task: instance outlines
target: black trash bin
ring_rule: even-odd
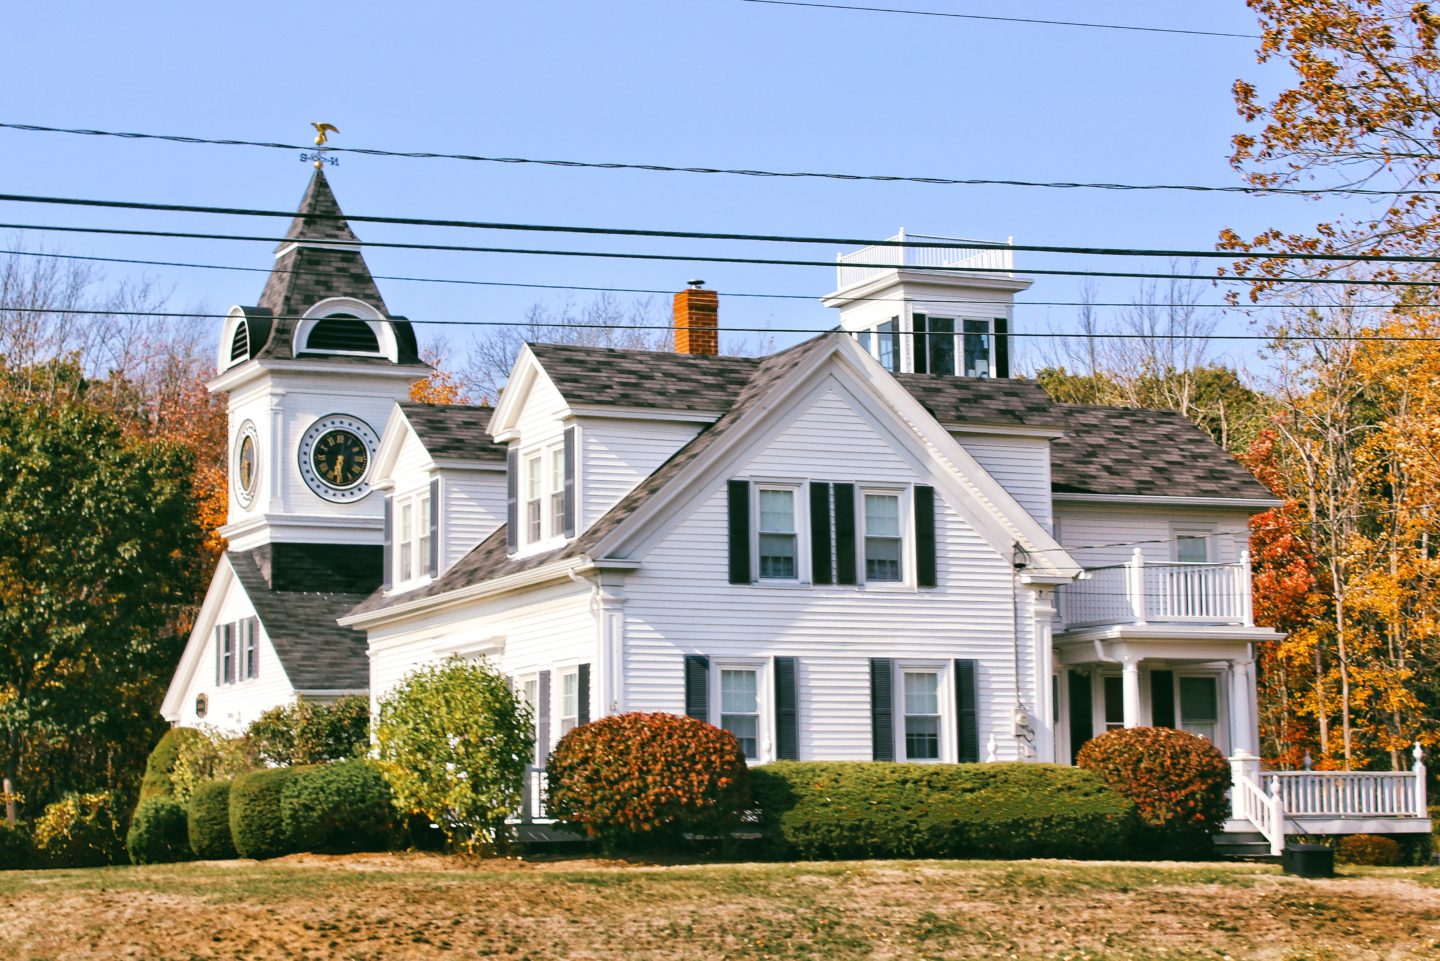
[[[1334,876],[1334,849],[1323,844],[1305,843],[1287,843],[1282,853],[1282,869],[1284,873],[1306,878],[1329,878]]]

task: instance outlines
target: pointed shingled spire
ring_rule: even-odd
[[[280,251],[289,243],[300,241],[316,241],[351,244],[359,244],[359,240],[344,219],[343,213],[322,171],[317,169],[310,180],[295,217],[286,233],[285,239],[275,250]]]

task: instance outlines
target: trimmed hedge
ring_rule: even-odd
[[[206,737],[202,732],[193,728],[176,727],[166,730],[147,759],[146,767],[141,784],[139,800],[142,804],[153,797],[173,795],[174,791],[171,776],[180,753],[182,742]]]
[[[213,860],[236,858],[237,854],[231,835],[230,820],[231,781],[208,781],[196,787],[190,799],[187,815],[188,838],[191,851],[200,859]]]
[[[231,782],[229,801],[229,821],[231,837],[236,851],[240,857],[262,859],[293,853],[297,850],[285,826],[281,809],[281,799],[285,786],[304,768],[276,768],[242,774]]]
[[[728,839],[749,801],[746,761],[733,734],[696,719],[667,713],[630,713],[601,719],[572,730],[559,741],[547,764],[548,788],[547,809],[551,815],[607,845],[632,846],[642,843],[676,843],[691,835]]]
[[[751,789],[760,812],[763,835],[774,855],[813,858],[1107,858],[1128,854],[1137,822],[1135,805],[1114,791],[1093,773],[1059,765],[1027,763],[950,764],[910,764],[875,762],[775,762],[751,771]]]
[[[280,799],[280,809],[284,827],[295,850],[339,853],[359,851],[380,851],[393,849],[400,842],[400,826],[393,793],[376,764],[366,760],[356,759],[302,770],[284,785]]]
[[[190,859],[187,819],[185,809],[171,797],[156,796],[140,803],[133,817],[125,842],[131,862],[135,864],[171,863]]]
[[[72,793],[47,806],[33,824],[33,838],[38,861],[49,866],[64,867],[91,867],[120,863],[126,860],[125,844],[115,806],[114,796],[109,791],[85,794]]]
[[[21,820],[12,826],[8,821],[0,818],[0,870],[13,870],[28,867],[35,861],[36,855],[29,825]]]

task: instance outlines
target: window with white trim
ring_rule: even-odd
[[[865,491],[862,496],[863,502],[862,519],[863,525],[865,582],[902,582],[904,574],[903,556],[904,552],[902,498],[900,492]]]
[[[926,370],[932,374],[985,378],[993,375],[993,321],[986,319],[966,319],[957,322],[956,318],[939,317],[917,314],[914,319],[916,334],[924,334],[924,347],[926,355]]]
[[[571,670],[560,674],[560,736],[564,735],[578,726],[579,710],[579,682],[578,671]]]
[[[901,670],[904,725],[904,760],[925,761],[939,760],[941,756],[941,672],[937,670]]]
[[[217,633],[218,655],[220,667],[218,674],[218,680],[221,685],[228,685],[236,682],[236,624],[222,624]]]
[[[394,547],[394,577],[397,584],[404,583],[428,573],[429,569],[431,530],[430,516],[431,506],[430,492],[428,488],[420,492],[396,498],[397,519],[396,524],[396,541]]]
[[[901,335],[898,317],[877,325],[873,328],[857,332],[857,339],[863,349],[873,357],[888,371],[899,372]]]
[[[258,675],[258,621],[254,618],[246,618],[239,623],[241,639],[239,654],[239,679],[243,681],[255,679]]]
[[[414,574],[413,552],[415,531],[414,504],[407,498],[400,505],[399,530],[399,541],[397,553],[397,581],[402,583],[410,580]]]
[[[1210,563],[1210,544],[1211,538],[1208,531],[1177,531],[1175,539],[1175,558],[1177,562],[1186,563]]]
[[[432,508],[429,490],[419,494],[416,500],[416,521],[418,530],[414,563],[415,570],[417,574],[428,572],[431,546],[431,525],[430,521]]]
[[[1205,738],[1215,744],[1219,719],[1217,678],[1210,676],[1191,676],[1181,675],[1177,677],[1178,693],[1178,721],[1181,729]]]
[[[538,543],[542,538],[542,508],[542,468],[543,460],[540,454],[534,454],[526,459],[526,491],[525,510],[527,533],[527,538],[530,543]]]
[[[797,580],[799,576],[799,559],[797,513],[797,488],[757,485],[757,571],[761,580]]]
[[[558,446],[548,451],[548,498],[549,520],[547,527],[550,537],[564,537],[565,515],[564,493],[565,477],[564,448]]]
[[[1102,675],[1102,696],[1103,726],[1106,731],[1120,729],[1125,726],[1124,707],[1123,678],[1115,674]]]
[[[519,688],[522,702],[528,707],[531,713],[532,732],[534,739],[534,756],[531,762],[536,766],[543,766],[544,754],[548,752],[548,746],[540,744],[541,724],[539,715],[540,707],[540,698],[539,693],[540,681],[538,675],[532,675],[522,680]]]
[[[760,689],[759,672],[758,668],[722,667],[719,671],[720,718],[718,726],[734,735],[748,761],[759,760],[760,740]]]

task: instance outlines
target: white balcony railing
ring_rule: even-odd
[[[1161,563],[1147,562],[1137,547],[1129,563],[1087,570],[1085,578],[1060,588],[1061,613],[1066,629],[1117,624],[1179,623],[1253,626],[1249,553],[1243,550],[1238,564]]]
[[[1013,252],[1006,247],[984,242],[917,234],[908,234],[902,230],[887,241],[902,243],[914,241],[945,246],[868,246],[850,253],[837,255],[837,290],[870,280],[888,270],[903,267],[917,269],[944,267],[963,267],[969,272],[1009,275],[1013,272]]]

